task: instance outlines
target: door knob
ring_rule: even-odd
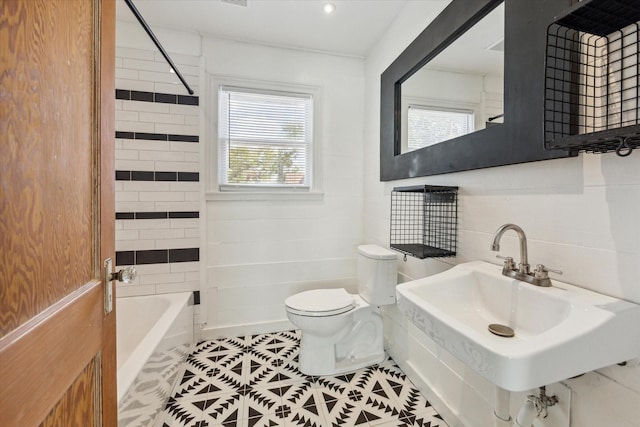
[[[134,281],[137,276],[137,272],[134,266],[130,266],[120,270],[117,272],[111,273],[110,280],[117,280],[124,283],[130,283]]]

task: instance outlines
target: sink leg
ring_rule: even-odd
[[[510,414],[510,392],[499,387],[496,387],[495,397],[494,416],[494,427],[507,427],[512,426],[512,420]]]

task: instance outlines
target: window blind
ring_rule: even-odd
[[[466,134],[473,131],[473,112],[468,110],[442,110],[424,106],[416,105],[410,105],[408,109],[407,121],[407,142],[409,151],[425,147],[453,138]]]
[[[228,189],[247,187],[274,187],[309,188],[311,184],[311,168],[313,124],[313,104],[311,95],[221,86],[219,92],[219,122],[218,131],[220,154],[220,180],[221,188]]]

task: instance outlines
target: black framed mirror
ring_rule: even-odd
[[[567,157],[572,155],[565,152],[545,151],[543,141],[543,117],[545,41],[547,27],[555,16],[571,5],[571,0],[453,0],[381,75],[380,170],[380,180],[386,181],[543,160]],[[402,153],[402,83],[408,79],[503,2],[505,11],[504,48],[504,123],[412,151]]]

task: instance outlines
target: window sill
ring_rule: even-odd
[[[274,191],[239,191],[235,192],[209,192],[205,193],[205,201],[272,201],[274,200],[285,201],[289,200],[294,201],[319,200],[323,200],[324,196],[324,192],[298,192],[292,191],[288,192],[284,191],[280,192]]]

